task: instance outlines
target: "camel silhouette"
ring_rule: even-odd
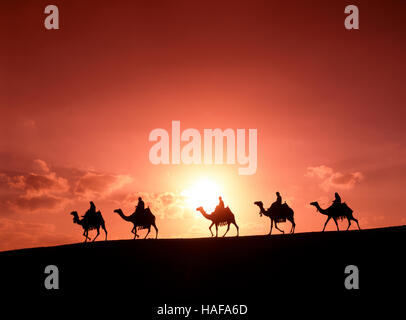
[[[270,218],[271,222],[270,230],[269,235],[271,235],[274,222],[275,224],[275,228],[284,234],[284,231],[278,228],[277,223],[280,222],[285,222],[286,220],[290,221],[292,225],[290,233],[294,233],[295,227],[296,225],[294,221],[294,211],[285,203],[278,207],[274,202],[268,210],[265,210],[262,201],[257,201],[253,203],[260,208],[260,216],[264,215]]]
[[[70,213],[73,217],[73,223],[77,223],[77,224],[81,225],[84,230],[83,236],[85,236],[85,242],[87,242],[87,240],[91,240],[91,239],[88,235],[89,230],[97,229],[97,234],[93,240],[91,241],[95,241],[95,239],[99,236],[100,232],[99,230],[101,226],[104,231],[105,231],[106,236],[105,240],[107,240],[107,231],[105,226],[105,222],[100,211],[94,212],[94,216],[88,217],[90,216],[86,215],[80,219],[79,220],[78,212],[74,211]]]
[[[227,229],[223,236],[223,237],[226,235],[230,228],[230,223],[234,224],[237,230],[237,236],[239,236],[239,228],[237,224],[236,223],[234,214],[231,211],[228,207],[216,211],[211,214],[207,214],[203,208],[204,207],[198,207],[195,211],[200,211],[205,218],[212,221],[212,223],[209,228],[209,229],[213,237],[214,235],[211,229],[214,224],[216,228],[216,237],[218,237],[218,226],[222,226],[227,224]]]
[[[133,229],[130,231],[135,234],[134,235],[134,239],[140,235],[137,235],[137,230],[144,229],[148,229],[148,231],[144,238],[145,239],[148,235],[150,233],[151,227],[152,226],[155,228],[156,232],[156,239],[158,236],[158,229],[155,223],[156,218],[155,217],[152,213],[149,208],[144,209],[144,212],[140,213],[136,212],[128,216],[124,215],[123,210],[119,209],[114,210],[114,212],[118,213],[121,218],[126,221],[133,223]]]
[[[339,231],[338,222],[337,224],[337,219],[343,220],[345,217],[348,221],[348,226],[346,230],[348,230],[351,224],[351,220],[354,220],[356,222],[359,229],[360,231],[360,227],[358,221],[358,220],[353,217],[353,211],[352,209],[348,207],[346,203],[343,203],[338,206],[332,205],[326,209],[322,209],[319,205],[317,201],[315,202],[311,202],[310,205],[315,206],[318,212],[320,212],[320,213],[328,216],[323,228],[323,233],[327,224],[331,218],[333,219],[337,227],[337,231]]]

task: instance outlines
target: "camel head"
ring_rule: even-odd
[[[201,206],[197,208],[196,207],[196,211],[200,211],[202,214],[204,211],[204,210],[202,206]]]
[[[73,223],[79,223],[80,220],[79,219],[78,213],[75,211],[73,211],[70,213],[73,217]]]
[[[318,206],[319,206],[317,201],[313,202],[311,202],[310,205],[315,206],[317,210],[318,212],[319,210],[318,211]]]
[[[119,209],[115,209],[114,212],[117,213],[122,213],[122,211],[119,207]]]
[[[258,206],[261,210],[260,210],[259,214],[262,218],[262,216],[263,202],[261,201],[257,201],[253,203]]]

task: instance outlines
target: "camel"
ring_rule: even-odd
[[[213,238],[214,235],[211,229],[214,224],[216,228],[216,237],[218,237],[218,226],[222,226],[227,224],[227,229],[223,236],[223,237],[226,235],[230,228],[230,223],[234,224],[237,230],[237,236],[239,236],[239,228],[237,224],[236,225],[235,217],[231,210],[227,207],[220,211],[216,212],[216,211],[211,214],[207,214],[203,208],[204,207],[198,207],[195,211],[200,211],[205,218],[212,221],[212,223],[209,228]]]
[[[148,229],[148,231],[144,238],[148,238],[147,237],[150,232],[151,228],[152,225],[155,229],[156,231],[156,239],[158,236],[158,229],[155,223],[156,218],[155,218],[148,206],[144,211],[144,213],[139,213],[135,212],[132,214],[128,216],[124,215],[123,210],[119,209],[114,210],[114,212],[118,213],[121,218],[126,221],[133,223],[133,228],[130,232],[134,233],[134,239],[135,239],[140,236],[138,235],[137,234],[137,230],[144,229]]]
[[[317,201],[315,202],[311,202],[310,205],[315,206],[318,212],[320,212],[320,213],[328,216],[323,228],[323,233],[328,222],[331,218],[333,219],[337,227],[337,231],[339,231],[338,222],[337,224],[337,219],[341,219],[347,218],[349,224],[346,230],[348,230],[351,224],[351,220],[353,220],[357,223],[359,230],[361,230],[359,225],[358,220],[353,217],[353,211],[352,209],[348,207],[346,203],[342,203],[339,208],[338,208],[333,205],[326,209],[322,209],[319,205]]]
[[[284,231],[278,228],[277,223],[286,221],[286,219],[290,221],[292,225],[290,233],[294,233],[295,227],[296,225],[294,221],[294,212],[286,203],[282,204],[280,209],[275,207],[274,205],[270,205],[272,206],[267,210],[264,209],[263,202],[261,201],[257,201],[253,203],[256,205],[260,208],[260,216],[264,215],[270,218],[271,222],[270,230],[269,235],[271,235],[273,227],[274,222],[275,224],[275,228],[281,232],[284,233]]]
[[[96,229],[97,229],[97,234],[93,240],[91,241],[95,241],[95,239],[99,236],[100,232],[99,233],[100,226],[105,232],[106,236],[105,240],[107,240],[107,231],[105,226],[105,222],[102,216],[100,211],[96,212],[94,217],[90,217],[86,215],[80,220],[77,212],[75,211],[74,211],[70,213],[73,215],[73,223],[76,223],[82,226],[84,230],[83,236],[85,236],[85,242],[87,242],[87,240],[91,240],[91,239],[88,235],[89,230]]]

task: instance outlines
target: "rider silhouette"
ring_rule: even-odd
[[[277,203],[280,207],[282,204],[282,198],[279,192],[276,192],[277,200],[274,202]]]
[[[341,198],[337,192],[335,192],[335,201],[334,199],[333,204],[338,205],[342,204],[341,203]]]
[[[219,204],[216,206],[215,211],[222,210],[226,207],[225,206],[221,196],[219,198]]]
[[[145,204],[141,197],[138,198],[138,203],[136,207],[135,212],[140,213],[142,213],[143,212],[145,208]]]
[[[341,203],[341,198],[337,192],[334,194],[335,198],[336,199],[334,199],[332,207],[336,209],[340,209]]]
[[[90,207],[86,212],[84,216],[81,217],[84,217],[90,221],[94,220],[93,219],[96,215],[96,209],[95,205],[93,201],[90,201]]]

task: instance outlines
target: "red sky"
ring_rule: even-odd
[[[406,174],[405,124],[405,62],[406,6],[404,1],[350,1],[360,9],[360,30],[347,31],[344,27],[346,1],[52,1],[59,8],[60,30],[44,29],[44,9],[48,1],[7,1],[0,3],[0,109],[0,250],[83,241],[80,227],[72,223],[71,211],[84,212],[93,199],[106,220],[110,239],[130,238],[131,226],[114,214],[113,210],[120,207],[128,214],[133,208],[139,195],[143,195],[157,217],[161,237],[186,237],[207,236],[210,222],[186,205],[181,193],[203,177],[217,184],[226,203],[234,212],[240,225],[241,235],[263,234],[269,231],[269,219],[259,216],[253,201],[261,200],[269,207],[277,190],[295,211],[296,232],[320,231],[325,220],[308,202],[317,200],[324,206],[328,206],[337,190],[353,210],[363,228],[405,224],[406,218],[402,209]],[[181,120],[181,128],[258,129],[258,167],[255,176],[238,176],[237,165],[154,165],[149,162],[149,133],[156,128],[170,129],[172,120]],[[333,222],[327,229],[334,230]]]

